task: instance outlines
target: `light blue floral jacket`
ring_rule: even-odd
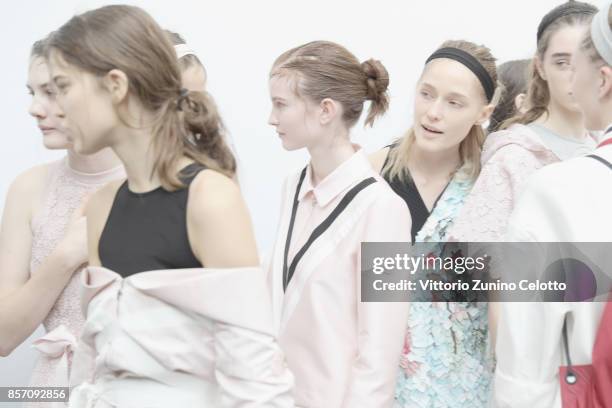
[[[488,349],[488,316],[486,304],[478,304],[443,302],[413,302],[410,306],[408,325],[400,365],[396,390],[396,407],[409,408],[475,408],[486,407],[488,402],[492,365]],[[454,176],[423,227],[416,238],[416,242],[444,242],[448,231],[452,225],[454,219],[471,189],[473,182]]]

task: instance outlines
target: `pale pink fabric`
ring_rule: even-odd
[[[283,355],[275,339],[270,298],[263,270],[259,268],[214,269],[202,268],[147,271],[124,278],[114,272],[102,267],[87,267],[81,275],[83,307],[87,317],[83,333],[75,354],[70,383],[73,387],[69,406],[79,408],[107,407],[126,408],[138,407],[159,408],[175,407],[188,408],[202,407],[287,408],[294,407],[291,396],[292,376],[285,364]]]
[[[48,177],[40,211],[34,215],[31,224],[33,237],[30,268],[31,274],[36,274],[40,265],[51,253],[63,237],[73,212],[80,206],[85,196],[95,191],[110,181],[123,177],[125,172],[121,166],[96,174],[86,174],[75,171],[68,166],[67,158],[48,164]],[[71,354],[84,322],[80,308],[78,274],[76,272],[43,322],[47,334],[32,344],[41,353],[33,372],[30,386],[63,386],[67,385]],[[32,406],[48,406],[43,404],[32,404]]]
[[[294,196],[300,172],[291,175],[285,184],[279,231],[269,270],[280,342],[296,381],[294,394],[297,406],[309,408],[371,407],[384,408],[392,405],[397,372],[407,321],[408,308],[406,303],[360,303],[360,246],[363,241],[395,241],[410,242],[411,219],[407,206],[372,169],[363,151],[356,145],[356,153],[313,188],[309,167],[301,190],[298,210],[289,255],[289,263],[313,231],[332,211],[349,189],[370,176],[378,181],[362,190],[325,233],[318,238],[301,260],[285,294],[282,287],[283,255]]]
[[[558,157],[544,144],[539,136],[529,127],[522,125],[514,125],[508,129],[493,133],[487,137],[483,148],[481,172],[456,219],[453,226],[448,235],[450,240],[463,241],[496,242],[501,239],[507,228],[508,220],[518,198],[521,194],[528,177],[543,166],[559,161]]]

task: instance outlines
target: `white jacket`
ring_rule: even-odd
[[[560,365],[566,365],[562,343],[562,330],[564,319],[568,316],[569,347],[573,365],[590,364],[593,347],[602,312],[606,304],[602,302],[578,303],[502,303],[501,308],[496,348],[497,362],[494,384],[493,406],[500,408],[561,408],[558,371]],[[599,161],[585,156],[545,167],[530,178],[510,220],[507,241],[560,242],[612,242],[612,171]],[[594,154],[612,162],[612,144],[595,149]]]

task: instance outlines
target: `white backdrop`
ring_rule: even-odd
[[[511,2],[498,0],[471,0],[459,2],[450,0],[409,1],[313,0],[308,1],[266,0],[258,2],[234,0],[214,1],[129,1],[148,10],[163,27],[179,32],[198,53],[207,68],[209,89],[215,98],[236,145],[242,170],[241,179],[246,199],[252,214],[260,249],[265,255],[271,248],[276,230],[281,182],[287,173],[305,163],[306,152],[287,153],[283,150],[272,127],[267,125],[270,105],[267,89],[267,75],[271,64],[278,55],[289,48],[316,39],[332,40],[345,46],[361,60],[372,57],[381,60],[390,73],[391,108],[373,129],[364,130],[361,123],[354,128],[353,139],[372,152],[402,133],[411,123],[413,89],[425,58],[446,39],[465,39],[486,44],[500,61],[529,57],[534,52],[536,27],[541,17],[562,0],[516,0]],[[29,50],[32,43],[58,27],[74,14],[110,2],[67,0],[50,2],[46,1],[21,0],[7,3],[0,17],[4,89],[0,102],[3,127],[0,156],[0,196],[4,197],[11,182],[18,173],[36,164],[61,157],[62,153],[45,151],[41,144],[41,135],[27,112],[29,97],[25,87]],[[0,386],[25,385],[35,355],[25,343],[10,358],[0,359]]]

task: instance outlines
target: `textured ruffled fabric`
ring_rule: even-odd
[[[398,374],[396,392],[396,406],[410,408],[472,408],[485,407],[488,400],[491,374],[491,363],[488,358],[488,334],[487,330],[488,318],[486,304],[420,301],[411,303],[406,335]],[[446,235],[472,186],[472,182],[455,177],[449,185],[422,229],[417,236],[416,242],[432,242],[432,252],[440,251],[440,246],[434,243],[446,241]]]
[[[109,182],[124,177],[125,173],[122,166],[94,174],[79,173],[69,167],[67,157],[48,165],[48,174],[43,199],[39,210],[34,216],[31,223],[32,235],[32,244],[30,270],[32,275],[38,273],[39,267],[53,251],[64,236],[73,213],[82,203],[85,198]],[[35,387],[63,386],[67,383],[75,344],[84,324],[79,298],[79,270],[75,272],[43,322],[46,334],[36,341],[33,345],[40,354],[32,373],[29,386]],[[24,403],[23,408],[50,407],[49,403]]]
[[[515,125],[507,130],[496,132],[488,136],[483,148],[482,159],[482,170],[464,204],[458,213],[454,224],[447,237],[450,240],[469,242],[495,242],[501,240],[507,228],[508,221],[517,199],[521,194],[527,180],[531,175],[543,166],[559,161],[558,157],[544,145],[539,136],[527,126]]]

